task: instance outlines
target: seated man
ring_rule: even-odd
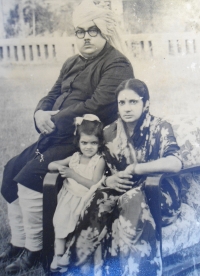
[[[19,155],[10,160],[5,167],[2,186],[2,194],[8,203],[8,213],[11,230],[11,242],[6,251],[0,255],[0,261],[11,260],[11,263],[5,268],[6,272],[13,273],[31,268],[38,260],[40,256],[42,248],[42,211],[43,205],[42,201],[43,183],[44,177],[48,170],[48,164],[53,161],[63,159],[72,154],[75,150],[72,142],[74,129],[73,122],[75,117],[90,113],[96,114],[105,125],[109,124],[116,119],[117,114],[115,100],[115,90],[122,81],[133,77],[133,72],[131,64],[122,53],[122,44],[120,40],[116,20],[111,11],[95,6],[93,3],[86,8],[83,2],[74,13],[73,18],[77,46],[79,53],[66,61],[54,86],[47,96],[41,99],[36,108],[34,118],[37,131],[42,134],[37,142],[26,149]]]

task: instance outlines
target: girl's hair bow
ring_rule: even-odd
[[[86,114],[84,115],[82,116],[84,117],[76,117],[75,119],[75,123],[74,121],[75,126],[81,125],[83,121],[83,120],[92,121],[98,121],[100,122],[99,118],[95,115],[91,114]]]
[[[76,117],[74,121],[75,127],[74,135],[75,135],[77,130],[77,126],[80,126],[84,120],[89,121],[96,121],[101,122],[97,116],[92,114],[86,114],[84,115],[82,116],[84,117]]]

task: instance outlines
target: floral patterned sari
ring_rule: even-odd
[[[87,205],[80,218],[72,239],[66,253],[62,259],[62,264],[66,266],[72,275],[94,275],[99,276],[103,275],[120,276],[145,276],[149,275],[158,276],[162,274],[162,265],[160,253],[160,244],[156,230],[155,223],[148,206],[144,189],[146,176],[142,176],[134,175],[132,179],[134,183],[132,189],[123,194],[113,189],[106,187],[102,187],[96,191]],[[143,162],[147,162],[171,155],[179,157],[179,149],[170,124],[158,118],[151,116],[147,110],[142,116],[140,124],[136,134],[131,137],[128,137],[124,124],[120,118],[116,122],[105,128],[105,140],[106,144],[105,157],[109,168],[112,174],[123,170],[134,161],[139,163]],[[170,181],[162,186],[162,210],[163,224],[166,225],[173,222],[179,214],[180,210],[180,187],[177,187],[175,183]]]

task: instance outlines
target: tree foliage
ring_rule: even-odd
[[[18,35],[20,31],[19,20],[19,6],[16,4],[13,9],[10,10],[9,15],[9,16],[5,25],[5,29],[6,37],[7,38],[11,37],[16,36]]]
[[[72,16],[72,12],[75,5],[81,1],[79,0],[74,1],[70,0],[61,2],[60,6],[57,4],[57,9],[45,4],[45,1],[33,0],[27,0],[23,2],[22,13],[20,14],[19,9],[19,4],[16,4],[14,8],[10,10],[5,27],[6,37],[12,37],[23,36],[25,37],[35,35],[43,36],[44,35],[51,35],[56,34],[61,36],[66,35],[70,35],[73,33]],[[20,16],[22,20],[20,22]]]
[[[129,0],[123,1],[124,19],[126,30],[130,33],[146,33],[169,32],[200,31],[200,9],[199,0],[147,0]]]
[[[200,31],[200,7],[198,1],[200,0],[178,0],[174,1],[170,0],[121,0],[123,4],[124,18],[124,23],[127,33],[136,33],[169,32]],[[54,36],[52,35],[65,36],[72,35],[73,31],[72,18],[72,12],[74,8],[81,0],[56,0],[49,6],[45,0],[16,0],[17,4],[12,8],[10,10],[5,27],[6,37],[31,36]],[[100,0],[93,2],[101,2]],[[108,3],[108,1],[102,1],[103,2]]]

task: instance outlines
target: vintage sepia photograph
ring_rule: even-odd
[[[0,128],[0,175],[1,179],[0,208],[0,276],[14,275],[19,276],[166,276],[200,276],[200,6],[197,0],[0,0],[0,112],[2,122]]]

